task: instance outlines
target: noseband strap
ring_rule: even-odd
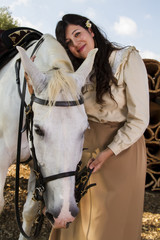
[[[69,171],[71,172],[67,172],[61,173],[47,177],[43,177],[43,183],[47,183],[47,182],[59,179],[67,177],[74,176],[76,175],[76,171]]]

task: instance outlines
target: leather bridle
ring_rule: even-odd
[[[41,177],[41,175],[40,170],[38,166],[38,162],[35,151],[33,140],[33,119],[34,115],[32,110],[32,106],[33,102],[34,102],[41,105],[47,105],[45,106],[51,105],[49,106],[53,105],[56,107],[71,107],[79,105],[84,104],[83,98],[80,95],[80,98],[76,101],[62,101],[50,102],[47,100],[41,99],[37,97],[36,97],[34,93],[31,96],[31,100],[29,105],[28,106],[25,102],[26,79],[25,77],[24,80],[24,84],[23,89],[24,89],[22,93],[21,94],[20,85],[19,73],[20,71],[20,59],[18,59],[15,65],[16,77],[16,82],[19,83],[18,86],[18,91],[22,101],[25,108],[26,118],[26,123],[25,128],[21,129],[21,133],[22,132],[25,130],[27,130],[28,134],[27,134],[30,139],[32,145],[31,149],[32,157],[34,164],[34,170],[37,175],[36,176],[38,179],[38,175],[42,178],[41,181],[42,182],[46,184],[47,182],[52,181],[57,179],[66,177],[73,176],[76,174],[76,171],[72,171],[61,173],[47,177]],[[35,47],[31,55],[31,58],[40,46],[44,40],[43,36],[38,42]]]
[[[45,184],[50,181],[53,181],[58,179],[63,178],[74,176],[76,175],[77,171],[72,171],[64,172],[46,177],[43,177],[41,173],[40,169],[38,165],[38,161],[36,155],[33,139],[33,122],[34,114],[32,110],[32,106],[33,102],[34,102],[41,105],[45,105],[48,106],[53,104],[48,102],[48,100],[41,99],[32,94],[30,103],[26,108],[26,127],[31,144],[31,148],[30,148],[33,161],[34,165],[34,171],[36,175],[36,185],[34,197],[35,200],[42,200],[42,195],[41,191],[44,192],[45,190]],[[73,107],[78,105],[85,104],[81,96],[78,101],[56,101],[54,104],[55,107]]]

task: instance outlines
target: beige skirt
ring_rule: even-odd
[[[146,165],[146,149],[143,135],[136,143],[116,156],[110,157],[104,164],[100,170],[92,175],[89,183],[96,183],[97,185],[89,190],[85,196],[81,200],[79,205],[80,211],[74,222],[70,225],[68,229],[64,229],[58,230],[52,229],[49,240],[141,240],[141,231],[143,208],[145,183]],[[84,152],[82,159],[83,163],[86,164],[91,153],[98,149],[102,150],[106,148],[109,143],[111,142],[117,131],[123,124],[111,123],[103,124],[90,121],[90,129],[86,131],[85,138],[84,147],[88,148],[88,152]]]

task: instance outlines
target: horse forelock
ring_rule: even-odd
[[[52,76],[48,83],[47,89],[49,101],[50,102],[56,101],[57,96],[61,93],[62,94],[65,101],[67,101],[71,100],[70,97],[74,98],[72,99],[76,101],[77,101],[78,97],[77,85],[75,80],[62,69],[54,69],[56,70],[52,70]]]

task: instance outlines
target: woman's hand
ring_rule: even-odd
[[[93,169],[94,168],[93,172],[95,172],[100,169],[107,159],[113,155],[114,155],[113,151],[111,149],[107,148],[107,149],[99,153],[95,159],[93,158],[88,161],[88,164],[87,164],[90,169]]]

